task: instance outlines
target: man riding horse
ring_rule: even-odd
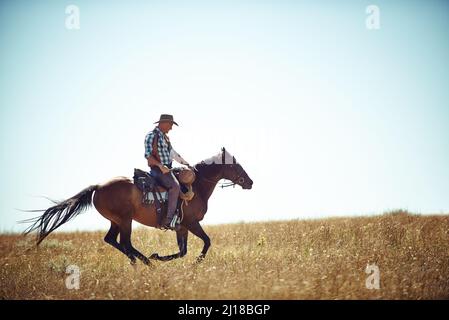
[[[167,134],[172,128],[173,124],[178,125],[174,120],[172,115],[166,114],[162,114],[159,121],[155,122],[155,124],[159,124],[150,132],[145,136],[145,157],[151,170],[151,175],[156,178],[157,183],[164,187],[168,190],[168,204],[167,215],[163,225],[164,228],[174,230],[174,224],[172,220],[176,218],[175,215],[180,189],[179,183],[171,171],[172,167],[172,159],[186,166],[190,167],[189,163],[182,158],[173,148]]]
[[[60,201],[55,201],[54,205],[44,210],[42,215],[23,221],[31,224],[24,233],[37,232],[37,246],[41,243],[48,235],[93,205],[102,216],[110,221],[110,228],[103,240],[126,255],[134,265],[137,258],[149,266],[151,259],[166,261],[183,257],[187,254],[187,241],[189,232],[203,240],[203,247],[198,261],[204,259],[212,242],[200,223],[208,210],[208,202],[218,182],[223,179],[230,181],[230,185],[238,185],[247,190],[252,189],[253,182],[239,162],[223,147],[219,153],[194,165],[196,179],[191,180],[191,184],[193,197],[189,200],[189,205],[184,206],[181,222],[175,225],[176,235],[179,252],[163,256],[153,253],[148,257],[135,248],[131,243],[132,221],[136,221],[146,226],[160,228],[162,223],[158,219],[158,209],[155,204],[149,205],[142,199],[144,193],[129,177],[117,177],[105,182],[88,186],[70,198]],[[192,169],[186,161],[173,150],[167,135],[173,124],[177,124],[171,115],[161,115],[158,126],[146,136],[145,142],[146,150],[145,155],[154,175],[158,175],[160,181],[169,187],[169,210],[166,225],[176,216],[176,203],[180,194],[180,187],[170,168],[173,159],[180,163],[188,166]],[[182,173],[190,170],[179,171],[179,179]]]

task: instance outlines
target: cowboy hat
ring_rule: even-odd
[[[155,122],[154,124],[162,122],[171,122],[178,126],[178,124],[174,121],[173,116],[174,115],[165,114],[161,114],[159,121]]]

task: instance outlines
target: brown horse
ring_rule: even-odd
[[[187,254],[187,239],[189,231],[203,240],[204,244],[202,251],[198,259],[203,260],[210,246],[210,240],[200,224],[207,210],[208,201],[219,180],[224,179],[230,180],[234,184],[240,185],[244,189],[251,189],[253,182],[239,163],[223,148],[219,154],[195,165],[196,173],[196,179],[193,184],[194,196],[187,206],[183,206],[184,214],[180,229],[176,233],[179,252],[168,256],[159,256],[156,252],[148,258],[131,245],[132,220],[151,227],[157,227],[156,210],[154,203],[150,205],[142,203],[142,193],[129,178],[119,177],[102,184],[90,186],[69,199],[59,202],[49,208],[40,216],[26,221],[33,224],[24,232],[27,234],[34,230],[38,231],[37,245],[48,236],[51,232],[83,211],[93,203],[98,212],[111,222],[111,227],[103,240],[129,257],[131,263],[135,263],[137,258],[146,264],[150,263],[149,259],[166,261],[182,257]],[[116,240],[120,233],[120,243]]]

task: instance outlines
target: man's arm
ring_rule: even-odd
[[[148,133],[145,139],[145,158],[146,158],[148,162],[148,166],[155,166],[159,167],[162,173],[164,174],[169,172],[169,170],[166,166],[162,165],[159,161],[152,156],[153,148],[152,146],[154,137],[155,136],[153,132],[149,132],[151,133]]]
[[[190,167],[189,163],[181,157],[182,156],[178,153],[172,148],[171,151],[170,158],[174,160],[181,164],[185,165]]]
[[[159,168],[163,174],[168,173],[170,171],[167,167],[163,165],[151,155],[147,157],[148,165],[149,166],[155,166],[159,167]]]

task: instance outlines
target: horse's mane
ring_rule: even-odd
[[[195,165],[195,167],[198,165],[220,164],[223,164],[223,153],[224,151],[225,164],[230,164],[237,163],[234,156],[231,154],[226,150],[221,150],[221,151],[214,155],[208,158],[201,161]]]
[[[221,152],[217,153],[217,154],[203,160],[196,164],[199,165],[205,165],[214,163],[218,163],[221,162],[221,156],[222,158]]]

